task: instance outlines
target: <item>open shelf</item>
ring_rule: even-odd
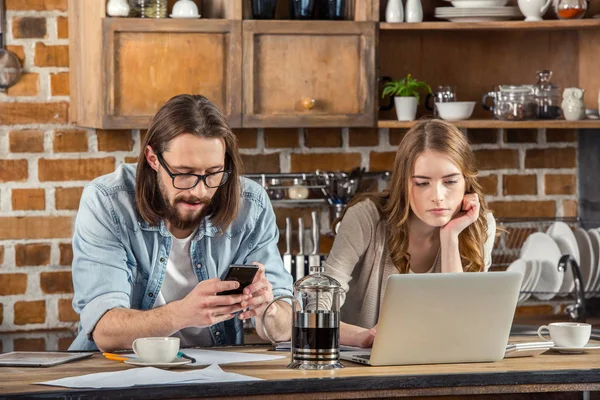
[[[473,119],[452,122],[454,125],[460,128],[503,128],[507,129],[530,128],[563,129],[600,129],[600,120],[583,120],[577,121],[555,120],[540,120],[518,121],[509,121],[486,119]],[[383,128],[409,128],[415,125],[419,121],[378,120],[378,127]]]
[[[447,22],[441,21],[438,22],[434,21],[418,23],[390,23],[380,22],[380,30],[425,30],[429,31],[434,30],[541,30],[572,30],[600,28],[600,19],[582,19],[580,20],[549,20],[536,22],[514,21],[497,21],[470,23]]]

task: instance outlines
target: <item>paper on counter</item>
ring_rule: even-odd
[[[225,351],[198,349],[181,349],[185,354],[196,359],[196,362],[191,364],[187,364],[187,366],[193,365],[196,366],[200,365],[223,364],[250,362],[256,362],[274,360],[284,358],[287,356],[273,355],[268,355]]]
[[[152,367],[134,368],[118,371],[91,374],[37,383],[38,384],[53,386],[59,386],[71,388],[111,388],[128,387],[142,385],[153,385],[183,383],[206,383],[261,380],[257,378],[234,373],[225,372],[217,365],[212,365],[203,369],[195,369],[182,372],[177,372],[160,369]]]

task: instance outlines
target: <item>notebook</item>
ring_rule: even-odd
[[[372,365],[397,365],[474,362],[491,362],[503,359],[506,349],[523,275],[519,272],[506,271],[502,272],[423,274],[396,274],[389,277],[384,295],[372,351],[343,352],[339,355],[342,359]]]

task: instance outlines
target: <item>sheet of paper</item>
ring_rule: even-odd
[[[110,372],[91,374],[37,383],[43,385],[69,387],[70,388],[111,388],[128,387],[140,385],[151,385],[170,384],[186,382],[187,383],[205,383],[260,380],[259,378],[252,377],[239,374],[224,372],[218,365],[212,365],[203,369],[196,369],[179,372],[151,367],[133,368],[125,370]]]
[[[196,359],[196,362],[188,365],[198,366],[199,365],[224,364],[246,362],[253,362],[266,361],[284,358],[286,356],[274,355],[267,355],[236,352],[214,350],[198,349],[181,349],[185,354]]]

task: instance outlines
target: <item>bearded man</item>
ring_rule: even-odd
[[[74,287],[73,309],[80,314],[79,331],[69,350],[102,350],[129,349],[137,337],[178,336],[183,347],[237,344],[243,343],[243,319],[252,318],[259,335],[263,336],[262,317],[268,303],[276,296],[292,294],[292,276],[285,271],[277,246],[278,231],[272,206],[264,189],[258,184],[241,176],[241,163],[236,138],[219,109],[203,96],[179,95],[168,101],[155,115],[142,144],[137,164],[122,164],[112,173],[95,179],[84,188],[75,224],[72,272]],[[275,303],[265,316],[265,327],[275,340],[288,340],[291,332],[291,310],[286,303]],[[221,280],[231,264],[251,264],[259,265],[259,270],[253,281],[241,294],[221,295],[217,293],[238,288],[239,282]]]

